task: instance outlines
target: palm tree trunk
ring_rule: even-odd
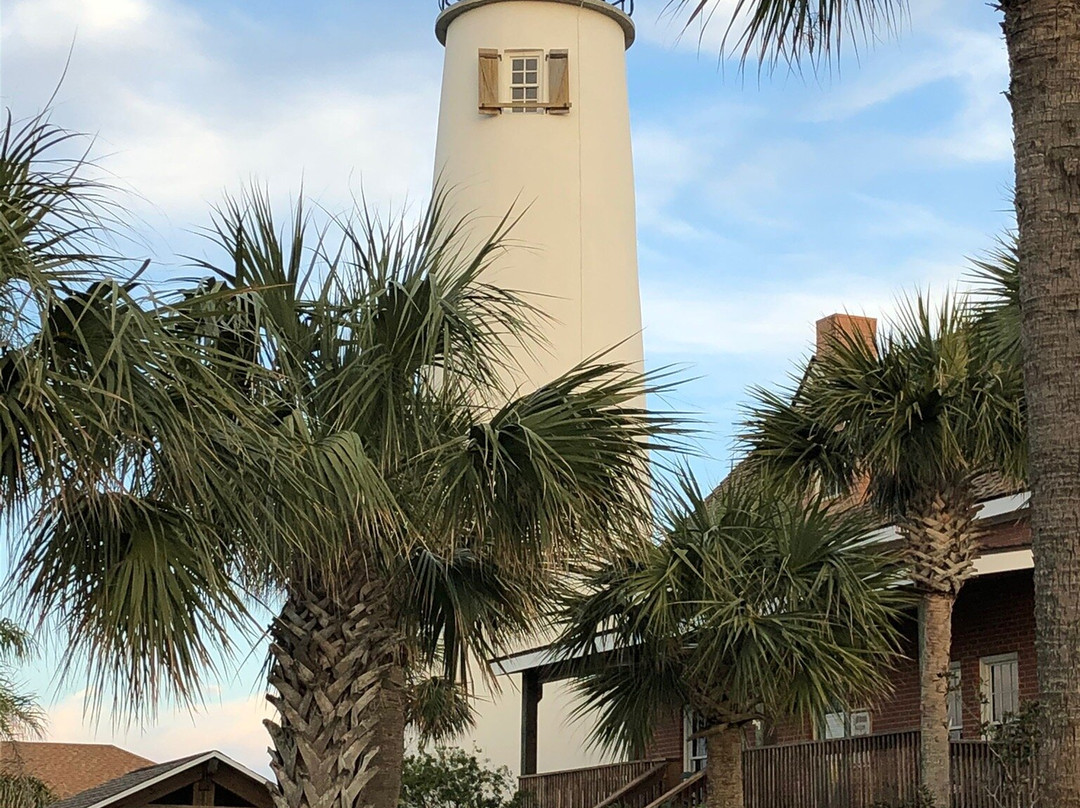
[[[1022,320],[1022,336],[1029,433],[1035,592],[1037,666],[1044,720],[1041,760],[1045,804],[1057,808],[1080,807],[1080,557],[1076,538],[1080,533],[1080,361],[1080,131],[1080,6],[1072,0],[1001,0],[1011,73],[1009,96],[1013,112]]]
[[[352,582],[331,594],[317,586],[294,585],[280,614],[273,622],[269,684],[277,693],[268,697],[278,712],[278,722],[266,721],[273,745],[271,764],[280,786],[274,797],[276,808],[398,808],[404,746],[404,681],[401,644],[390,612],[384,584],[376,580]]]
[[[951,798],[948,713],[947,699],[951,641],[951,616],[954,598],[947,594],[929,593],[921,597],[919,613],[920,736],[920,783],[934,800],[933,805],[949,808]]]
[[[742,767],[742,731],[736,727],[729,727],[719,733],[709,736],[706,764],[707,808],[743,808],[744,802]]]
[[[970,486],[962,481],[916,499],[899,525],[905,540],[905,550],[913,583],[922,592],[919,611],[920,730],[920,783],[937,805],[946,808],[950,805],[948,702],[947,698],[951,647],[951,616],[956,597],[971,571],[978,549],[978,531],[974,523],[976,510]]]

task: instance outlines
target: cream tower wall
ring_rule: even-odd
[[[547,316],[540,324],[546,344],[520,359],[522,369],[514,380],[526,388],[544,383],[582,361],[607,351],[607,358],[643,366],[633,172],[625,54],[635,35],[630,18],[602,0],[460,0],[441,14],[435,31],[446,47],[435,165],[436,183],[448,192],[451,215],[472,217],[474,239],[485,237],[511,209],[519,218],[510,235],[515,246],[500,258],[484,280],[520,292]],[[564,114],[503,113],[489,116],[478,110],[479,53],[486,48],[500,51],[500,101],[509,100],[508,79],[513,51],[568,51],[570,110]],[[589,720],[570,721],[573,704],[569,682],[549,682],[538,708],[538,772],[599,764],[611,758],[587,747]],[[500,693],[480,692],[477,726],[471,738],[494,762],[518,770],[521,739],[520,677],[505,676]],[[530,645],[541,645],[545,638],[538,636]]]
[[[453,213],[477,216],[473,226],[478,235],[488,233],[511,208],[521,216],[510,236],[518,246],[501,259],[486,279],[504,288],[527,293],[527,299],[551,318],[542,326],[547,345],[522,360],[525,386],[545,382],[582,360],[615,347],[610,357],[639,364],[643,358],[637,267],[635,208],[625,52],[633,30],[628,17],[607,3],[596,0],[462,0],[441,15],[438,30],[446,45],[436,156],[436,178],[450,193]],[[478,54],[482,48],[502,51],[500,70],[504,79],[510,70],[508,51],[568,51],[571,108],[567,114],[504,113],[489,116],[478,112]]]

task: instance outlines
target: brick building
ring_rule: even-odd
[[[1011,494],[988,501],[983,507],[1008,511],[990,519],[983,542],[985,551],[977,566],[977,574],[963,587],[953,611],[951,732],[954,739],[981,739],[984,727],[1037,696],[1034,638],[1033,585],[1029,530],[1025,513],[1026,497]],[[814,722],[780,722],[762,728],[755,738],[747,738],[750,745],[766,745],[918,730],[919,704],[917,626],[914,613],[903,627],[903,655],[889,671],[891,691],[885,698],[844,715],[838,713]],[[647,758],[682,758],[686,772],[696,769],[704,752],[701,744],[688,741],[691,717],[678,713],[662,720],[646,753]]]
[[[1034,638],[1033,564],[1027,508],[1029,495],[996,479],[982,480],[976,521],[982,532],[980,553],[953,609],[949,715],[954,751],[961,755],[984,755],[984,730],[1037,696]],[[874,769],[867,761],[875,754],[883,771],[906,766],[909,774],[877,778],[860,774],[867,806],[881,796],[910,795],[915,786],[916,735],[920,722],[917,616],[913,608],[902,626],[902,653],[887,672],[891,687],[887,695],[876,702],[803,721],[779,719],[764,723],[747,733],[747,745],[756,751],[744,754],[744,772],[748,755],[786,755],[793,750],[807,760],[816,755],[817,774],[808,775],[815,786],[829,790],[838,773]],[[539,648],[497,661],[498,673],[521,674],[521,784],[536,794],[544,793],[544,775],[536,775],[537,747],[559,739],[538,737],[537,708],[546,684],[567,677],[568,666],[556,663],[547,649]],[[707,751],[705,741],[695,738],[694,716],[676,708],[660,719],[642,760],[625,763],[622,777],[650,778],[671,786],[671,769],[690,775],[703,769]],[[816,354],[820,355],[841,330],[874,340],[876,320],[839,314],[818,321]],[[574,791],[579,786],[567,784],[617,777],[613,768],[594,767],[551,774],[551,788]],[[793,777],[789,795],[774,798],[773,805],[802,805],[806,797],[798,777]],[[885,543],[902,540],[894,526],[885,526],[872,537]],[[842,757],[850,764],[852,751],[861,756],[862,764],[835,767]],[[842,742],[841,746],[815,745],[813,741]],[[828,805],[833,796],[817,794]],[[862,500],[858,492],[851,496],[853,504]],[[786,771],[794,776],[801,763]],[[967,787],[954,779],[954,788]]]

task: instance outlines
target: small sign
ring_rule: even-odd
[[[855,711],[850,714],[850,735],[854,737],[870,735],[872,731],[871,713],[865,709],[861,711]]]

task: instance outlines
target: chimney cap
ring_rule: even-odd
[[[833,313],[816,321],[815,355],[820,356],[828,352],[830,344],[842,335],[855,336],[861,337],[872,348],[876,347],[877,322],[876,318],[840,313]]]

